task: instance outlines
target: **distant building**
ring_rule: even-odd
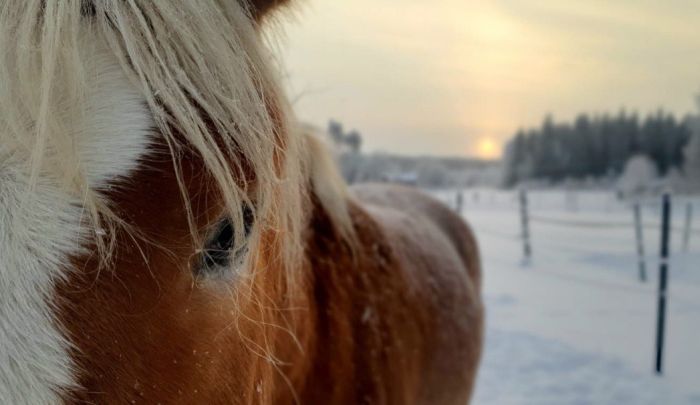
[[[418,186],[418,173],[414,172],[406,172],[404,173],[398,173],[394,175],[388,177],[388,181],[394,183],[406,185],[411,186]]]

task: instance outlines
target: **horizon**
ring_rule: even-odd
[[[499,159],[504,145],[521,128],[537,128],[549,113],[558,121],[571,121],[578,114],[616,113],[622,109],[644,116],[661,109],[679,117],[695,111],[694,95],[700,90],[700,39],[694,22],[700,20],[700,4],[679,0],[658,4],[628,0],[615,4],[579,1],[563,4],[554,0],[471,2],[467,4],[460,0],[444,0],[427,4],[413,0],[356,0],[352,2],[326,2],[310,0],[298,8],[286,29],[282,45],[290,95],[300,119],[324,128],[331,118],[362,133],[366,153],[382,151],[409,156],[448,156],[487,159]]]

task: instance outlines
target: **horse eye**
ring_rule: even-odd
[[[224,267],[228,265],[230,261],[231,252],[235,242],[233,225],[229,219],[225,219],[220,225],[215,235],[207,244],[203,252],[204,263],[203,263],[206,268]]]
[[[201,263],[198,270],[203,273],[216,273],[228,268],[235,259],[240,259],[245,252],[244,248],[234,252],[235,240],[235,229],[231,219],[225,218],[218,226],[212,238],[206,244],[202,252],[201,258]],[[254,218],[252,210],[246,205],[243,210],[243,222],[244,234],[246,238],[250,235],[253,226]]]

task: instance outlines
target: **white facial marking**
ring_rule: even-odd
[[[101,188],[116,177],[125,176],[138,166],[140,159],[147,148],[155,126],[143,95],[137,91],[125,75],[115,56],[104,45],[97,48],[93,59],[94,65],[94,74],[87,79],[93,83],[88,83],[87,110],[86,119],[76,135],[83,167],[86,173],[91,187]]]
[[[81,210],[80,201],[58,186],[58,182],[49,174],[43,175],[31,191],[28,187],[28,173],[23,173],[23,166],[3,155],[0,144],[0,404],[52,404],[60,402],[60,391],[76,386],[74,364],[69,353],[70,344],[57,324],[54,301],[54,284],[68,275],[70,256],[82,254],[85,231],[81,229]],[[90,91],[86,101],[85,120],[75,124],[75,138],[81,164],[91,187],[101,188],[120,176],[124,176],[137,167],[149,144],[149,134],[154,125],[143,98],[123,73],[116,58],[101,44],[88,58],[93,63],[86,76]]]

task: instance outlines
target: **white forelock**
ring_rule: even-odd
[[[76,136],[79,148],[79,154],[90,188],[101,188],[117,176],[123,176],[133,170],[138,164],[156,127],[148,108],[145,98],[126,77],[114,54],[107,48],[106,44],[98,43],[94,56],[90,61],[95,63],[91,67],[91,75],[88,79],[87,112]]]
[[[51,173],[43,173],[32,187],[24,165],[3,152],[0,144],[0,404],[52,404],[60,402],[60,391],[76,386],[76,369],[69,353],[70,343],[57,323],[54,290],[56,282],[69,275],[69,257],[81,254],[86,233],[81,227],[84,213],[81,202],[71,195]],[[119,177],[128,175],[137,165],[147,149],[150,134],[154,126],[144,98],[125,76],[115,56],[102,44],[89,52],[85,79],[89,89],[82,121],[71,127],[76,128],[75,140],[81,165],[91,187],[104,188]]]

